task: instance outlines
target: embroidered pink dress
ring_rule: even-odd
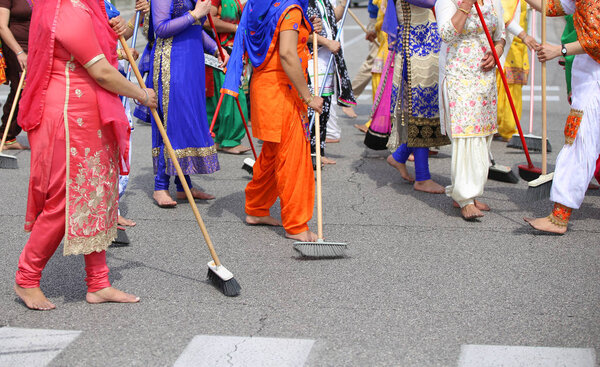
[[[38,217],[47,205],[46,200],[53,188],[62,185],[65,189],[65,227],[64,254],[86,254],[105,250],[116,236],[118,188],[118,144],[111,126],[101,122],[97,93],[100,87],[87,72],[86,68],[105,57],[95,35],[89,9],[79,0],[63,1],[58,14],[52,63],[42,116],[38,127],[28,133],[32,149],[31,175],[25,229],[31,231]],[[60,223],[53,224],[60,228]],[[57,220],[63,219],[57,215]]]

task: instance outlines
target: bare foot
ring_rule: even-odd
[[[483,217],[485,215],[473,204],[469,204],[467,205],[461,209],[461,214],[464,219],[470,221],[480,217]]]
[[[339,143],[341,139],[337,138],[339,139],[335,139],[327,138],[326,141],[326,143]]]
[[[433,194],[444,194],[445,192],[445,187],[442,186],[430,179],[429,180],[421,181],[416,181],[413,186],[414,190],[419,191],[421,191]]]
[[[242,154],[251,150],[251,149],[252,148],[241,145],[237,145],[239,146],[229,147],[220,147],[218,150],[222,151],[229,154],[233,154],[237,155]]]
[[[55,309],[57,307],[47,299],[39,287],[33,288],[24,288],[16,284],[15,283],[14,288],[16,293],[29,309],[46,311],[47,310]]]
[[[412,154],[411,153],[408,157],[407,161],[414,162],[414,155]]]
[[[5,144],[4,149],[5,150],[28,150],[31,148],[23,145],[18,142],[15,141],[14,143],[10,144]]]
[[[392,155],[387,156],[387,163],[398,170],[400,173],[402,178],[407,181],[409,182],[413,182],[415,181],[413,177],[409,175],[408,171],[406,168],[406,164],[403,164],[398,162],[394,159]]]
[[[118,225],[132,227],[136,225],[136,222],[135,222],[120,215],[118,217]]]
[[[288,238],[296,240],[302,242],[316,242],[318,238],[317,235],[309,230],[296,234],[290,234],[286,232],[285,236]]]
[[[177,202],[172,199],[168,190],[156,190],[153,194],[153,198],[156,202],[157,205],[162,208],[172,208],[176,206]]]
[[[139,302],[140,298],[135,296],[136,295],[129,294],[112,287],[107,287],[95,292],[88,292],[86,295],[86,301],[91,304],[95,304],[108,302],[125,303],[135,303]]]
[[[204,200],[210,200],[215,199],[215,196],[204,192],[196,188],[191,188],[191,191],[192,195],[195,199]],[[176,197],[179,200],[184,200],[187,198],[185,192],[177,192]]]
[[[361,125],[357,124],[354,124],[354,127],[361,131],[361,132],[366,133],[368,131],[368,127],[366,123]]]
[[[252,225],[263,225],[278,226],[282,226],[282,223],[278,220],[270,216],[253,216],[247,215],[246,218],[246,223]]]
[[[336,161],[332,159],[325,157],[321,157],[321,160],[322,164],[327,165],[332,165],[336,164]]]
[[[552,223],[548,217],[540,218],[527,218],[523,218],[529,225],[535,229],[549,233],[562,234],[566,233],[567,229],[567,226],[560,226]]]
[[[490,207],[486,204],[477,200],[474,200],[475,206],[481,211],[490,211]],[[453,201],[453,207],[458,208],[460,208],[460,205],[455,201]]]
[[[353,111],[353,107],[342,107],[342,110],[346,116],[353,119],[358,117],[358,116],[354,110]]]

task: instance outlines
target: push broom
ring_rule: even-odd
[[[529,182],[539,177],[541,173],[540,169],[534,166],[531,160],[528,148],[523,136],[522,129],[520,123],[508,85],[508,83],[494,45],[494,44],[480,8],[478,2],[475,2],[475,7],[488,41],[505,89],[516,125],[520,135],[527,161],[527,165],[519,165],[519,176],[523,179]]]
[[[19,100],[20,93],[23,85],[26,73],[26,70],[23,70],[17,89],[17,90],[9,115],[7,122],[0,145],[0,168],[11,169],[18,169],[18,162],[16,157],[2,153],[7,137],[17,104]]]
[[[546,147],[547,139],[547,107],[546,84],[546,63],[544,60],[541,67],[542,99],[542,173],[540,177],[530,182],[529,181],[526,197],[529,200],[534,201],[549,197],[553,179],[554,173],[547,173],[547,151]],[[542,31],[542,44],[546,44],[546,2],[542,0],[542,21],[541,25]]]
[[[345,256],[345,252],[347,247],[346,243],[325,242],[323,238],[322,199],[321,155],[320,148],[320,128],[319,113],[315,111],[315,127],[316,149],[316,177],[317,199],[317,210],[318,238],[317,242],[295,242],[292,247],[303,256],[314,258],[333,258]],[[319,79],[318,66],[317,32],[313,32],[313,50],[314,82],[315,90],[318,90]]]
[[[526,142],[530,151],[541,151],[541,137],[539,136],[533,135],[534,102],[534,92],[535,70],[535,52],[532,51],[530,61],[530,97],[529,120],[529,133],[524,136]],[[508,142],[507,147],[518,149],[523,149],[519,135],[515,133]],[[532,9],[532,20],[531,24],[532,32],[532,37],[535,38],[536,26],[536,13],[534,9]],[[547,151],[551,153],[552,149],[549,140],[547,143]]]
[[[174,165],[191,207],[213,260],[208,263],[208,269],[207,278],[211,283],[227,296],[236,296],[240,294],[241,288],[231,272],[222,265],[219,259],[191,192],[183,173],[159,115],[156,109],[152,107],[151,111],[156,125],[162,137],[166,149]],[[119,38],[121,45],[125,51],[129,62],[139,83],[140,87],[145,88],[145,84],[136,63],[135,62],[124,38],[121,35]]]
[[[245,158],[243,164],[242,169],[246,170],[249,174],[253,174],[253,166],[257,158],[257,156],[250,132],[237,95],[231,95],[236,101],[239,112],[243,122],[246,133],[254,156],[254,160],[250,158]],[[221,90],[220,95],[214,115],[209,129],[212,136],[214,137],[213,129],[217,119],[224,97],[226,93]],[[210,25],[215,36],[220,56],[224,60],[225,56],[222,47],[220,43],[220,39],[213,21],[212,17],[210,13],[207,14]]]

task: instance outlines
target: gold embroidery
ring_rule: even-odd
[[[170,78],[171,56],[172,43],[173,37],[165,39],[156,39],[157,45],[155,52],[154,71],[153,80],[156,94],[158,91],[158,81],[159,75],[161,76],[162,88],[162,99],[163,125],[167,130],[168,120],[169,99],[170,87]]]
[[[81,237],[73,238],[68,240],[69,246],[64,246],[64,255],[75,255],[82,254],[86,255],[95,252],[100,252],[107,249],[108,247],[117,236],[117,226],[113,225],[112,227],[91,237]]]
[[[74,147],[73,146],[70,150],[72,156],[76,156],[77,154],[77,149]]]
[[[82,118],[77,118],[76,123],[77,121],[77,124],[81,127],[84,123]]]
[[[84,65],[83,65],[86,69],[90,67],[97,62],[105,58],[105,55],[103,54],[99,54],[93,58]]]
[[[160,148],[153,148],[152,151],[152,156],[154,157],[158,157],[160,153]]]
[[[565,144],[572,145],[576,138],[583,116],[583,110],[571,109],[565,125],[564,131],[565,139]]]
[[[65,233],[70,233],[68,232],[69,226],[69,211],[70,179],[69,181],[70,173],[70,155],[68,154],[69,150],[74,156],[77,152],[75,148],[71,149],[70,144],[70,139],[68,119],[68,107],[69,99],[70,81],[69,64],[73,63],[74,57],[72,54],[70,60],[66,64],[65,71],[66,85],[65,98],[65,102],[63,112],[63,121],[65,126],[66,148],[66,181],[67,181],[65,197],[66,198],[65,213]],[[66,244],[67,240],[65,239],[64,251],[66,252]]]
[[[175,153],[178,159],[188,157],[204,157],[211,156],[217,154],[216,146],[213,145],[209,147],[202,147],[196,148],[190,147],[183,149],[175,149]]]
[[[97,131],[97,135],[100,140],[102,137],[102,132],[100,129]]]

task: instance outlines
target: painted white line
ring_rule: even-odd
[[[556,92],[560,91],[560,87],[558,86],[546,86],[546,91],[551,91]],[[522,88],[523,91],[530,91],[530,86],[528,85],[524,85]],[[541,86],[539,85],[535,85],[534,87],[534,91],[541,91]]]
[[[355,25],[344,25],[343,29],[346,30],[360,30],[358,29],[363,30],[359,27],[361,26]]]
[[[43,367],[50,363],[56,356],[74,340],[78,337],[81,331],[30,329],[5,327],[0,329],[0,366],[26,366],[30,367],[37,366]]]
[[[252,337],[216,336],[204,335],[199,335],[194,337],[176,361],[173,367],[186,367],[190,366],[199,367],[241,366],[280,367],[302,367],[305,363],[315,340],[299,339],[287,339]]]
[[[462,345],[458,365],[460,367],[526,367],[557,367],[561,366],[578,367],[591,367],[595,366],[596,357],[595,350],[590,348],[560,348],[542,347],[479,345]]]
[[[558,96],[547,96],[547,101],[557,102],[560,101],[560,97]],[[522,99],[524,101],[530,101],[530,95],[528,94],[523,94]],[[534,95],[534,101],[538,102],[542,100],[542,97],[539,95]]]
[[[361,100],[372,100],[372,95],[368,94],[362,94],[356,99]]]
[[[343,44],[344,48],[346,48],[350,46],[355,43],[359,42],[362,40],[364,40],[366,42],[364,33],[359,35],[351,39]]]

